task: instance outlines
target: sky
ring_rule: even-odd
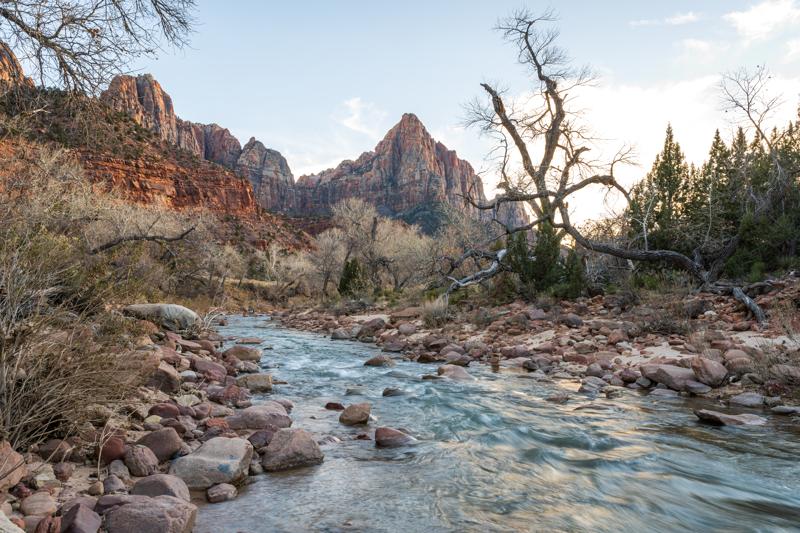
[[[635,146],[639,166],[623,169],[623,180],[630,184],[645,174],[662,144],[668,121],[690,162],[703,162],[716,127],[728,138],[736,125],[733,117],[722,109],[718,87],[721,73],[764,64],[773,75],[771,90],[785,102],[773,120],[781,125],[796,116],[800,95],[800,0],[728,0],[651,2],[629,1],[561,1],[553,4],[516,0],[408,0],[396,2],[370,0],[220,1],[198,0],[197,25],[188,49],[163,51],[157,60],[140,60],[135,71],[152,73],[172,97],[178,115],[191,121],[221,124],[245,143],[252,135],[285,156],[295,176],[326,169],[371,149],[406,111],[416,113],[432,134],[480,171],[490,169],[485,157],[492,145],[476,131],[464,128],[465,104],[482,94],[481,81],[495,82],[513,95],[522,95],[532,87],[524,69],[516,61],[516,52],[493,28],[499,18],[524,5],[536,11],[555,6],[561,35],[559,41],[578,65],[588,64],[599,76],[595,87],[579,91],[575,103],[596,135],[604,140],[592,156],[602,159],[623,143]],[[580,220],[604,210],[600,197],[583,198]],[[484,177],[491,192],[496,178],[490,173]]]

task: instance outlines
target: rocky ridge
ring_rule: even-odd
[[[139,125],[155,133],[161,140],[185,150],[199,158],[221,165],[248,179],[252,186],[257,203],[264,209],[300,217],[328,217],[332,206],[345,198],[358,197],[376,206],[382,214],[401,218],[412,223],[419,223],[425,230],[432,231],[438,224],[443,206],[450,205],[472,213],[477,217],[486,217],[465,201],[465,197],[485,202],[483,183],[471,165],[430,135],[418,117],[409,113],[404,115],[371,152],[365,152],[354,161],[346,160],[338,166],[315,175],[300,176],[296,182],[286,159],[253,137],[243,147],[227,129],[215,124],[200,124],[182,120],[176,115],[171,98],[151,75],[117,76],[100,98],[113,108],[128,115]],[[501,214],[501,220],[520,226],[527,222],[527,216],[521,207],[508,205]]]

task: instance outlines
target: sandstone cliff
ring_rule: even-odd
[[[438,227],[445,206],[451,206],[472,213],[477,217],[487,218],[465,200],[471,197],[475,202],[485,201],[483,183],[470,164],[458,158],[457,153],[433,139],[417,116],[409,113],[403,115],[401,121],[390,130],[373,151],[364,153],[355,161],[344,161],[337,167],[314,175],[298,177],[296,188],[296,201],[289,211],[300,216],[329,214],[331,206],[345,198],[359,197],[376,206],[383,214],[401,218],[411,223],[416,223],[429,233]],[[526,224],[528,219],[521,206],[506,206],[501,212],[501,218],[516,225]]]
[[[261,206],[271,211],[282,211],[291,201],[291,189],[294,179],[284,158],[276,151],[267,149],[263,144],[253,139],[243,148],[238,140],[227,129],[215,124],[201,124],[183,120],[176,115],[171,98],[150,74],[135,77],[124,75],[115,77],[107,90],[100,97],[113,108],[130,116],[137,124],[154,132],[163,140],[187,151],[198,157],[236,171],[249,179]]]
[[[295,202],[294,178],[286,160],[279,152],[265,147],[261,142],[252,137],[242,150],[235,164],[235,168],[238,173],[248,179],[252,185],[258,202],[264,208],[271,211],[290,211]]]
[[[16,85],[17,84],[33,85],[30,79],[26,77],[21,65],[12,50],[4,43],[0,40],[0,83]]]
[[[364,153],[355,161],[345,161],[335,168],[310,176],[301,176],[297,182],[297,201],[293,212],[297,214],[324,215],[329,213],[332,205],[348,197],[359,197],[374,205],[384,214],[402,218],[412,223],[419,223],[428,231],[435,229],[442,208],[446,203],[467,210],[473,209],[464,202],[464,197],[469,195],[480,200],[484,199],[483,184],[468,162],[459,159],[454,151],[449,150],[441,143],[435,141],[415,115],[405,113],[399,123],[391,129],[373,151]]]
[[[364,153],[355,161],[346,160],[336,167],[314,175],[300,177],[296,183],[285,157],[253,138],[243,147],[228,130],[215,124],[205,125],[182,120],[175,113],[171,98],[151,75],[117,76],[101,98],[115,109],[125,113],[141,126],[150,130],[166,143],[183,149],[200,158],[230,169],[249,180],[257,203],[264,209],[300,217],[328,217],[333,205],[346,198],[359,197],[376,206],[382,214],[401,218],[411,223],[418,223],[428,232],[435,230],[446,207],[451,206],[471,212],[477,217],[485,217],[465,201],[465,196],[480,201],[485,199],[482,181],[469,163],[458,158],[457,154],[432,138],[420,120],[413,114],[405,114],[373,151]],[[520,225],[528,219],[521,207],[508,206],[504,218]]]

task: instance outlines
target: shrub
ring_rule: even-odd
[[[358,259],[354,258],[345,263],[344,268],[339,283],[338,289],[340,294],[344,296],[355,296],[363,292],[367,286],[366,274]]]
[[[422,317],[424,322],[427,327],[439,327],[445,324],[449,317],[448,301],[443,297],[439,297],[434,300],[425,302],[422,307]]]
[[[553,295],[559,298],[574,299],[580,297],[586,287],[586,283],[584,267],[578,254],[575,249],[571,249],[568,255],[564,265],[562,282],[552,287],[551,291]]]

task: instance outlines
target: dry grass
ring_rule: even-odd
[[[422,317],[426,327],[440,327],[448,321],[449,317],[449,309],[447,301],[444,298],[440,297],[434,300],[423,303],[422,310]]]
[[[90,325],[82,325],[80,319],[67,312],[49,312],[33,316],[18,325],[10,335],[0,342],[0,403],[3,407],[0,417],[0,439],[9,441],[14,448],[23,449],[52,437],[68,435],[87,420],[87,408],[93,404],[106,405],[127,397],[141,384],[145,375],[153,370],[144,359],[134,358],[119,347],[121,339],[135,334],[132,322],[113,315],[105,315]],[[72,327],[64,327],[61,323],[70,323]]]

